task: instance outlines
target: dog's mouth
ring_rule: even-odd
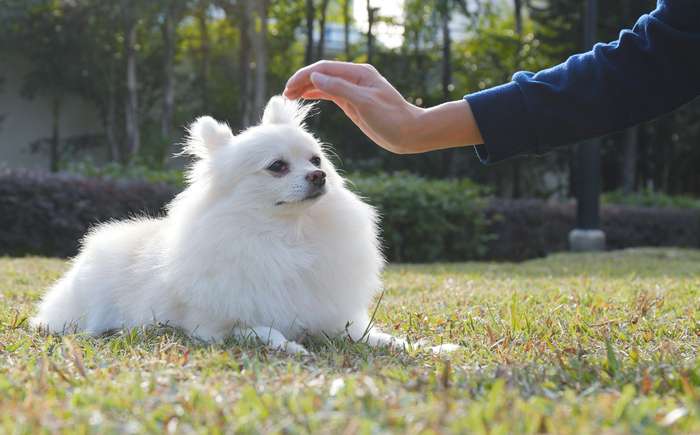
[[[309,194],[303,198],[298,200],[290,201],[279,201],[274,204],[277,206],[288,204],[298,204],[317,199],[326,193],[325,187],[317,190]]]

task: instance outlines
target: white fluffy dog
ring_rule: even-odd
[[[31,324],[55,333],[80,332],[97,335],[113,329],[135,327],[160,322],[179,327],[192,335],[208,341],[219,341],[227,336],[256,337],[271,347],[293,353],[307,353],[299,342],[305,335],[345,334],[373,345],[405,346],[405,341],[385,334],[370,324],[368,309],[381,286],[380,275],[384,262],[378,243],[375,210],[349,191],[314,137],[302,125],[309,107],[275,96],[266,107],[261,124],[234,136],[228,126],[206,116],[192,123],[184,152],[197,158],[188,175],[189,186],[168,205],[167,215],[161,218],[141,218],[99,225],[85,237],[80,254],[74,260],[71,268],[45,295]],[[452,350],[455,345],[443,345],[432,350]]]

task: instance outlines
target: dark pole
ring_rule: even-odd
[[[577,221],[576,228],[570,235],[571,249],[575,251],[596,251],[605,249],[605,235],[600,229],[600,194],[601,186],[600,163],[600,139],[593,139],[577,146],[577,155],[578,165],[577,172],[577,186],[576,190],[577,198]],[[596,42],[596,36],[598,9],[598,0],[587,0],[587,4],[584,29],[586,49],[591,49]]]

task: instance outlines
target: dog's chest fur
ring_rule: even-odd
[[[275,327],[289,337],[296,337],[306,332],[316,334],[323,332],[330,334],[341,332],[346,324],[362,317],[380,286],[379,276],[383,263],[377,244],[373,211],[348,191],[343,191],[315,207],[313,212],[285,225],[258,225],[255,232],[244,225],[217,228],[215,221],[201,223],[206,232],[219,235],[212,245],[212,237],[186,238],[189,246],[179,246],[179,265],[169,269],[179,271],[172,282],[183,284],[177,297],[188,309],[201,310],[210,320],[220,324],[219,328],[230,328],[241,324],[252,327],[262,325]],[[197,257],[205,257],[210,260],[206,265]]]

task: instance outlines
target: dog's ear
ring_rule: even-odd
[[[209,157],[214,150],[223,146],[230,142],[233,138],[233,134],[230,128],[227,124],[218,122],[209,116],[203,116],[198,118],[192,123],[188,129],[188,136],[187,141],[183,150],[183,154],[189,154],[203,159]]]
[[[314,106],[314,104],[303,104],[297,100],[290,100],[280,95],[276,95],[271,98],[265,108],[262,119],[262,124],[291,124],[303,127],[304,121]]]

